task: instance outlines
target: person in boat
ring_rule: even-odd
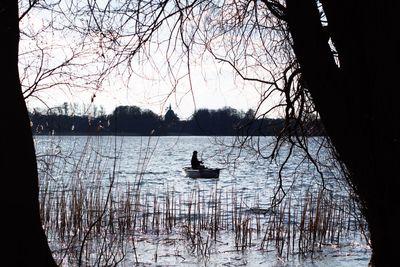
[[[198,160],[197,155],[197,151],[193,151],[192,157],[191,160],[191,167],[194,169],[199,169],[204,168],[203,161]]]

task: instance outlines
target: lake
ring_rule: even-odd
[[[358,210],[350,198],[338,167],[324,146],[321,138],[308,138],[309,153],[319,160],[317,169],[299,148],[283,144],[273,161],[267,158],[274,149],[274,137],[263,137],[257,140],[239,142],[233,137],[178,136],[151,137],[125,136],[114,137],[104,136],[34,136],[39,169],[41,211],[45,229],[55,258],[64,266],[74,266],[78,260],[85,266],[102,266],[106,265],[131,266],[135,264],[141,266],[261,266],[367,266],[371,252],[363,236],[363,227]],[[198,156],[208,167],[222,168],[219,179],[192,179],[185,177],[182,168],[189,165],[193,150],[198,150]]]

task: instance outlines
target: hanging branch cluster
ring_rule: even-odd
[[[278,192],[286,193],[283,187],[283,170],[295,146],[304,150],[307,158],[318,167],[319,162],[308,153],[308,135],[317,133],[314,125],[318,125],[318,114],[315,109],[306,84],[303,80],[301,71],[292,51],[292,45],[286,22],[286,10],[284,1],[270,0],[253,1],[237,0],[224,1],[200,0],[185,1],[177,0],[134,0],[122,1],[110,0],[101,1],[91,0],[83,1],[70,0],[42,2],[30,1],[22,7],[21,21],[36,21],[33,15],[39,10],[44,13],[42,26],[29,31],[29,27],[22,27],[23,38],[31,42],[31,50],[25,51],[21,54],[22,61],[24,92],[27,97],[36,96],[43,90],[61,86],[71,91],[77,88],[89,90],[101,90],[103,83],[115,79],[124,80],[127,86],[133,74],[138,75],[137,66],[151,66],[162,78],[170,83],[170,93],[165,96],[165,100],[176,95],[180,83],[185,80],[188,87],[184,93],[192,95],[195,103],[195,86],[192,81],[192,69],[194,65],[211,60],[224,67],[230,68],[244,87],[258,90],[260,97],[248,124],[241,126],[243,136],[237,139],[236,147],[243,148],[249,145],[264,158],[274,160],[280,152],[283,145],[290,144],[278,175]],[[248,126],[255,120],[279,114],[285,118],[285,127],[277,136],[273,148],[265,152],[260,144],[261,129],[254,129]],[[49,34],[63,39],[62,49],[45,45]],[[59,59],[53,52],[64,51],[65,55]],[[321,145],[327,145],[326,139]]]

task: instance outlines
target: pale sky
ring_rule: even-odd
[[[181,119],[189,118],[198,108],[217,109],[228,106],[244,112],[251,108],[256,109],[260,99],[260,95],[267,90],[264,84],[258,83],[245,82],[233,72],[232,68],[226,64],[214,60],[209,56],[203,56],[200,64],[195,63],[200,61],[195,59],[190,68],[191,76],[189,81],[185,64],[180,65],[179,58],[175,59],[176,67],[172,71],[172,75],[166,67],[165,58],[161,51],[153,54],[152,62],[143,62],[137,65],[131,64],[129,74],[124,70],[116,69],[102,81],[100,85],[96,85],[96,76],[86,78],[105,66],[93,55],[85,58],[87,51],[91,48],[77,49],[83,56],[77,60],[77,65],[60,71],[42,80],[38,86],[45,88],[35,93],[35,97],[29,97],[26,102],[30,108],[38,107],[45,108],[44,101],[48,107],[60,106],[65,102],[89,106],[92,97],[95,93],[93,104],[104,108],[106,113],[110,113],[119,105],[132,105],[151,110],[157,114],[163,115],[169,104]],[[73,48],[66,46],[56,46],[52,43],[58,44],[69,41],[56,39],[47,39],[38,44],[28,41],[21,41],[20,73],[22,84],[26,86],[35,83],[37,69],[31,67],[37,64],[38,57],[24,54],[24,51],[31,51],[38,47],[47,49],[44,69],[50,69],[58,64],[60,64],[71,56]],[[271,99],[270,105],[265,105],[264,109],[273,104]],[[79,77],[80,73],[85,77]]]
[[[169,104],[182,120],[191,116],[199,108],[216,109],[228,106],[244,112],[251,108],[256,109],[260,100],[260,96],[269,89],[264,84],[258,83],[245,82],[234,74],[232,68],[225,63],[218,62],[210,55],[199,52],[199,57],[194,54],[190,61],[190,77],[188,76],[187,61],[177,47],[177,54],[172,54],[159,43],[155,42],[155,47],[147,49],[142,56],[151,58],[145,60],[139,57],[138,61],[125,62],[105,76],[98,77],[98,73],[105,72],[116,55],[99,46],[100,38],[93,33],[88,35],[80,35],[67,29],[59,32],[52,29],[53,25],[57,25],[57,16],[49,17],[40,10],[33,10],[19,23],[22,32],[20,46],[20,76],[24,91],[37,82],[38,88],[34,95],[26,99],[29,108],[39,107],[45,109],[44,101],[48,107],[60,106],[65,102],[89,105],[93,99],[93,105],[104,107],[106,113],[111,113],[118,105],[134,105],[144,109],[149,109],[162,116]],[[254,70],[248,75],[261,79],[268,79],[268,74],[264,74],[262,67],[259,72]],[[263,104],[263,110],[267,110],[278,102],[277,97],[273,97],[269,102]],[[52,71],[49,70],[67,61],[67,65]],[[85,45],[80,45],[83,37]]]
[[[246,111],[250,108],[256,108],[260,97],[259,89],[251,87],[251,85],[245,86],[240,78],[235,77],[229,69],[224,69],[217,71],[215,67],[210,67],[204,70],[194,67],[192,70],[192,89],[187,81],[182,81],[177,84],[175,92],[171,92],[173,84],[157,79],[156,74],[152,80],[147,80],[137,77],[132,76],[129,86],[119,84],[118,88],[111,86],[103,91],[96,94],[95,104],[104,106],[107,112],[111,112],[117,105],[135,105],[144,108],[150,109],[156,113],[161,114],[165,113],[165,109],[170,105],[180,118],[186,118],[192,115],[195,110],[200,108],[215,109],[222,108],[228,106],[239,110]]]
[[[229,106],[238,110],[246,112],[250,108],[255,109],[259,101],[262,88],[255,88],[254,85],[244,85],[242,79],[234,76],[231,71],[227,70],[221,71],[224,73],[215,73],[211,68],[200,73],[193,73],[192,82],[192,91],[186,81],[176,87],[176,91],[171,93],[171,87],[163,81],[155,80],[147,80],[132,76],[129,86],[115,80],[113,84],[106,85],[95,92],[94,105],[104,107],[106,113],[111,113],[117,106],[124,105],[134,105],[144,109],[149,109],[158,114],[163,115],[169,104],[181,119],[185,119],[189,117],[194,113],[195,109],[207,108],[208,109],[217,109]],[[51,107],[61,105],[65,102],[89,105],[94,91],[84,91],[71,89],[70,91],[60,90],[54,88],[42,92],[38,94],[47,105]],[[43,103],[34,98],[29,98],[27,101],[29,107],[39,107],[44,108]],[[207,72],[205,76],[203,72]]]

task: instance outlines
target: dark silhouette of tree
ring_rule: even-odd
[[[110,117],[110,131],[120,134],[127,134],[129,133],[139,135],[148,135],[159,129],[161,122],[160,117],[153,112],[149,110],[142,110],[138,107],[134,106],[120,106],[115,109],[113,113]]]
[[[212,115],[208,109],[198,109],[193,115],[191,121],[190,127],[193,129],[198,129],[198,131],[203,133],[206,135],[212,135],[213,131],[213,130],[210,124]]]
[[[115,109],[111,115],[101,115],[96,117],[92,117],[87,115],[65,115],[65,110],[58,111],[58,109],[51,108],[46,112],[42,113],[37,110],[29,113],[29,117],[31,122],[32,133],[36,135],[142,135],[208,135],[233,136],[237,135],[266,136],[271,136],[279,134],[283,130],[284,126],[284,119],[271,119],[267,118],[255,119],[253,109],[245,113],[229,107],[216,110],[202,109],[195,112],[190,120],[180,120],[171,108],[168,110],[163,120],[153,112],[149,110],[143,110],[135,106],[120,106]],[[315,124],[315,120],[311,120],[306,129],[319,129],[319,125]],[[317,135],[322,133],[317,131],[300,132],[297,134]]]
[[[398,14],[398,4],[391,5],[386,1],[321,1],[322,6],[318,7],[316,1],[309,0],[305,1],[288,0],[285,8],[278,8],[286,21],[293,40],[293,48],[299,63],[305,88],[310,91],[328,134],[336,150],[338,157],[346,166],[348,179],[358,197],[369,226],[371,244],[373,251],[371,262],[372,266],[389,266],[398,261],[397,243],[400,237],[397,228],[396,211],[398,207],[397,193],[399,184],[399,173],[397,165],[400,161],[400,134],[398,124],[400,113],[398,106],[399,92],[397,83],[398,67],[392,63],[399,60],[399,48],[397,44]],[[325,24],[321,23],[321,8],[326,13]]]
[[[3,230],[2,239],[3,244],[2,253],[2,264],[9,266],[56,266],[47,243],[47,239],[41,225],[38,195],[39,190],[38,183],[38,176],[35,151],[30,126],[28,114],[23,95],[19,78],[18,63],[19,31],[18,1],[0,1],[0,35],[3,40],[0,45],[3,56],[1,62],[1,77],[2,97],[8,104],[2,104],[3,124],[8,127],[11,131],[2,131],[2,170],[3,174],[2,210],[3,214],[2,223]]]
[[[229,133],[229,135],[236,135],[237,133],[237,129],[240,123],[241,118],[237,110],[236,110],[232,108],[224,107],[226,108],[219,109],[216,111],[212,113],[211,124],[212,129],[214,129],[215,135],[222,135],[225,131],[225,133]]]

